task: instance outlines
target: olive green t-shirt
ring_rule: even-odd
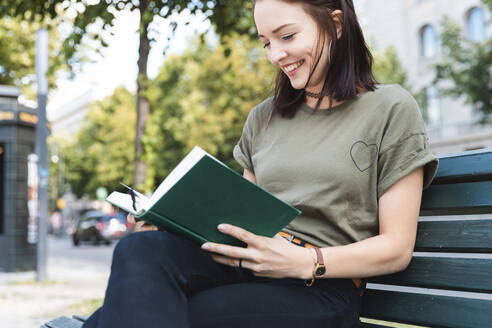
[[[423,121],[418,105],[409,93],[397,85],[378,86],[375,91],[365,93],[330,109],[315,110],[305,104],[301,105],[294,118],[290,119],[275,115],[269,120],[272,110],[272,98],[267,99],[252,110],[247,118],[241,138],[234,149],[234,157],[241,166],[254,172],[258,185],[302,211],[284,230],[313,244],[322,247],[348,244],[378,235],[378,198],[399,180],[417,168],[425,165],[424,188],[430,184],[437,170],[438,160],[430,151]]]

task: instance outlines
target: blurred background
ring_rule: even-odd
[[[20,1],[0,1],[0,304],[1,327],[37,327],[43,322],[58,315],[89,314],[102,304],[114,243],[134,228],[125,221],[125,216],[103,200],[112,190],[125,191],[120,182],[150,194],[193,146],[197,145],[240,172],[231,152],[239,138],[248,112],[258,103],[272,95],[275,69],[268,61],[254,26],[251,1],[234,0],[222,1],[80,0]],[[492,147],[492,0],[353,0],[367,41],[373,51],[376,79],[381,83],[398,83],[411,92],[420,104],[434,154],[444,154]],[[47,279],[36,279],[38,231],[38,160],[35,154],[35,127],[38,120],[37,83],[35,73],[35,37],[40,27],[48,30],[48,164],[48,213],[46,217],[48,224]]]

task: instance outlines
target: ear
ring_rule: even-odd
[[[343,17],[343,13],[342,11],[337,9],[338,10],[334,10],[331,14],[336,27],[337,35],[337,39],[341,39],[340,38],[342,34]]]

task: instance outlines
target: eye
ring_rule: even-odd
[[[287,35],[281,38],[284,40],[289,40],[293,38],[295,34],[296,33],[292,33],[292,34]]]
[[[264,42],[263,48],[267,48],[270,44],[270,42],[266,42],[265,44]]]

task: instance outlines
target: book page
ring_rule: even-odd
[[[142,211],[146,211],[148,209],[149,199],[143,195],[139,193],[136,194],[135,200],[135,204],[136,210],[133,209],[133,202],[131,196],[128,194],[114,191],[105,200],[122,209],[135,215],[136,214]]]
[[[200,160],[203,156],[208,155],[204,150],[197,146],[195,146],[191,152],[181,161],[163,181],[156,190],[151,197],[147,208],[149,208],[156,202],[169,190]]]

